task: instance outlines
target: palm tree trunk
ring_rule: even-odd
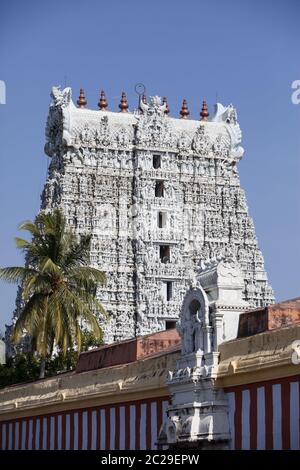
[[[46,361],[46,357],[42,358],[40,365],[40,369],[39,378],[41,379],[45,378]]]
[[[54,347],[54,336],[53,334],[50,341],[49,352],[49,360],[53,359],[52,358]]]
[[[39,378],[41,379],[45,378],[45,374],[46,370],[47,361],[50,361],[52,357],[54,346],[54,339],[52,336],[51,341],[51,343],[49,348],[50,350],[46,356],[41,359],[40,367],[40,371]]]

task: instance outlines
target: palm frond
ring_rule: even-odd
[[[61,271],[60,267],[56,264],[54,263],[52,259],[48,257],[45,257],[40,260],[40,268],[42,273],[54,274],[58,275],[62,272]]]
[[[10,283],[22,282],[23,279],[27,276],[31,274],[35,274],[36,272],[34,269],[26,267],[3,267],[5,268],[0,268],[0,279],[2,279]]]
[[[17,248],[24,249],[30,249],[32,247],[32,243],[29,241],[19,237],[15,237],[15,241]]]
[[[63,261],[63,268],[66,270],[72,267],[87,265],[89,260],[89,252],[91,237],[90,235],[82,235],[79,242],[74,239],[70,240],[69,249]]]
[[[70,272],[73,276],[79,280],[88,279],[92,279],[94,282],[103,286],[106,285],[106,274],[102,271],[96,268],[88,266],[80,266],[71,270]]]
[[[40,235],[40,232],[36,224],[31,221],[25,221],[19,225],[19,230],[24,230],[30,232],[32,236],[36,236]]]
[[[33,293],[37,293],[46,295],[50,294],[52,290],[51,279],[49,276],[38,273],[34,273],[25,277],[22,284],[22,296],[24,300],[28,300]]]
[[[19,342],[25,331],[26,332],[34,336],[34,332],[38,329],[42,318],[46,316],[47,314],[44,307],[45,307],[44,296],[40,294],[34,294],[26,303],[19,316],[13,329],[13,333],[12,338],[14,342]]]

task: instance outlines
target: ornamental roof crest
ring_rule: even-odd
[[[72,88],[68,87],[62,90],[60,86],[53,86],[50,95],[52,99],[52,101],[49,107],[54,106],[66,107],[70,104],[72,95]]]
[[[161,97],[157,96],[154,96],[150,97],[149,103],[145,103],[142,99],[140,102],[140,108],[143,114],[151,114],[149,115],[155,114],[162,115],[164,116],[167,109],[167,105],[166,104],[162,104],[162,100]]]
[[[226,107],[219,103],[215,104],[215,113],[211,120],[214,122],[221,122],[225,123],[227,131],[229,135],[230,139],[230,151],[231,157],[237,160],[241,159],[244,153],[244,148],[240,145],[242,140],[242,133],[239,125],[237,119],[237,112],[232,104]]]
[[[136,135],[136,143],[139,145],[146,145],[152,147],[162,148],[169,147],[176,147],[176,134],[170,123],[168,118],[165,113],[167,104],[161,105],[161,97],[155,96],[150,98],[150,103],[144,103],[141,99],[140,106],[142,113],[136,116],[138,120]]]

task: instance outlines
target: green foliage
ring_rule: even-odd
[[[51,376],[57,374],[57,373],[75,369],[79,355],[79,352],[71,348],[66,354],[60,352],[54,356],[51,360],[47,362],[46,371],[46,376]],[[103,341],[102,338],[96,338],[91,331],[84,329],[82,332],[82,346],[81,350],[86,351],[103,345]]]
[[[103,341],[102,334],[100,338],[96,337],[95,336],[92,331],[90,331],[86,329],[85,328],[82,332],[83,339],[82,344],[82,350],[85,351],[89,350],[90,349],[96,348],[102,345],[103,345]]]
[[[9,358],[6,364],[0,366],[0,388],[14,384],[33,381],[39,379],[41,359],[37,354],[18,352],[13,358]],[[75,370],[80,352],[71,348],[66,353],[60,352],[54,355],[51,359],[47,361],[45,375],[47,377],[54,376],[60,373]],[[96,338],[91,331],[84,329],[82,332],[82,350],[86,351],[93,348],[101,346],[103,343],[102,339]]]
[[[33,353],[23,354],[20,353],[12,358],[8,359],[6,364],[0,366],[0,387],[14,384],[38,379],[39,375],[40,361]]]
[[[16,343],[21,340],[25,332],[30,335],[32,348],[42,358],[49,359],[52,355],[54,348],[59,350],[62,355],[66,356],[72,350],[81,351],[83,341],[82,324],[90,330],[96,341],[100,341],[102,337],[102,331],[94,313],[96,311],[106,314],[103,307],[96,297],[96,290],[98,285],[102,285],[106,282],[105,273],[89,266],[89,251],[91,239],[90,235],[82,236],[78,242],[76,234],[67,226],[66,220],[62,212],[57,209],[50,213],[41,212],[34,222],[25,222],[19,228],[29,232],[32,238],[30,242],[21,238],[16,238],[17,247],[24,251],[26,260],[26,267],[12,267],[0,268],[0,278],[10,282],[21,282],[24,306],[14,328],[12,340]]]

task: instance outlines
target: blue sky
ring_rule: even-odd
[[[141,82],[146,85],[148,94],[167,95],[172,115],[178,115],[183,97],[188,100],[191,117],[198,118],[202,99],[205,95],[211,112],[216,98],[224,104],[232,103],[237,107],[239,120],[243,133],[244,158],[239,166],[241,182],[246,191],[250,212],[254,219],[259,243],[264,255],[269,278],[278,300],[299,296],[300,262],[299,234],[300,230],[299,166],[300,134],[300,106],[291,103],[291,83],[300,77],[299,53],[300,49],[300,2],[296,0],[185,0],[153,0],[67,1],[1,0],[0,13],[0,79],[5,81],[7,89],[7,104],[0,106],[0,212],[1,216],[0,239],[0,265],[17,265],[22,263],[22,254],[16,251],[13,238],[17,233],[18,224],[27,218],[33,218],[39,209],[40,195],[47,173],[47,158],[44,154],[44,131],[51,87],[58,84],[72,86],[75,99],[81,86],[85,89],[89,107],[97,109],[99,90],[103,88],[106,92],[110,108],[116,110],[121,92],[126,91],[131,108],[136,105],[135,84]],[[0,283],[0,330],[10,320],[14,307],[16,287]]]

